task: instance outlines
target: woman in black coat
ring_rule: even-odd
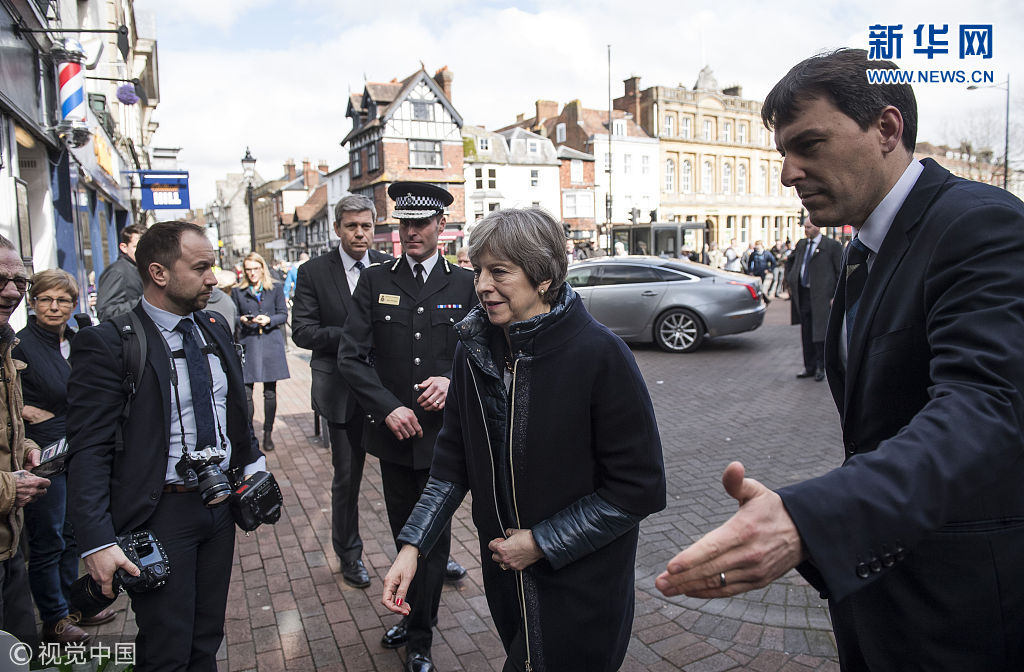
[[[247,394],[249,416],[251,421],[254,412],[253,395],[255,382],[263,383],[264,402],[263,450],[273,450],[272,434],[276,411],[276,381],[289,378],[286,356],[283,326],[287,320],[287,308],[281,285],[274,282],[263,257],[255,252],[250,252],[243,261],[243,278],[231,292],[237,311],[238,342],[244,346],[243,371]]]
[[[30,316],[26,327],[17,333],[18,340],[11,357],[25,364],[21,374],[24,403],[25,436],[44,448],[65,438],[65,417],[68,409],[66,387],[70,369],[67,360],[74,331],[66,325],[78,301],[79,291],[75,279],[62,269],[52,269],[33,274],[28,303],[35,314]],[[46,495],[25,506],[25,524],[29,546],[29,585],[43,625],[43,641],[64,643],[85,643],[90,636],[78,626],[79,618],[70,616],[68,599],[71,585],[78,575],[78,555],[73,534],[66,513],[66,474],[62,472],[49,477],[51,482]],[[114,612],[108,609],[82,623],[92,625],[114,620]]]
[[[473,491],[473,519],[478,531],[485,591],[490,610],[508,657],[504,670],[617,670],[625,656],[633,619],[635,557],[640,519],[665,507],[665,481],[659,433],[647,389],[630,351],[620,339],[590,317],[577,294],[564,281],[567,266],[562,228],[541,209],[508,210],[495,211],[476,226],[469,247],[480,303],[456,328],[459,338],[450,386],[444,399],[444,424],[436,444],[430,481],[397,540],[404,544],[384,582],[383,605],[397,613],[408,613],[405,596],[420,554],[427,554],[468,491]]]

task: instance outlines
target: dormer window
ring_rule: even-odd
[[[614,120],[612,128],[613,135],[622,136],[626,135],[626,120]]]
[[[478,137],[477,142],[478,150],[482,152],[486,152],[490,151],[490,138],[484,137]]]

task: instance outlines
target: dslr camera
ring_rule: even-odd
[[[232,489],[228,478],[220,467],[220,463],[227,457],[227,451],[210,446],[197,451],[184,451],[180,459],[175,466],[175,470],[183,480],[186,487],[198,487],[202,500],[207,507],[213,507],[224,502],[231,494]]]
[[[283,504],[283,498],[279,487],[273,475],[267,472],[260,471],[254,473],[250,478],[237,482],[230,499],[229,504],[233,518],[238,527],[248,533],[264,523],[274,524],[279,520]]]
[[[89,574],[83,575],[72,584],[70,591],[71,609],[81,612],[83,617],[90,617],[112,604],[123,588],[132,594],[148,592],[164,585],[170,574],[170,565],[163,547],[151,532],[146,529],[116,537],[116,541],[130,561],[140,569],[140,574],[137,578],[120,568],[115,571],[112,582],[113,598],[106,597],[102,592],[100,585],[95,582]]]

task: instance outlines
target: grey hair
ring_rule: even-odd
[[[14,243],[7,238],[0,234],[0,249],[6,249],[14,251],[18,251]]]
[[[363,195],[357,194],[351,194],[340,199],[335,206],[335,221],[340,222],[343,212],[355,212],[370,211],[372,219],[376,223],[377,214],[373,200]]]
[[[567,273],[567,261],[564,230],[548,212],[540,208],[532,207],[523,209],[503,209],[492,212],[484,218],[473,228],[468,247],[468,255],[475,265],[481,253],[488,253],[499,259],[510,261],[522,269],[533,286],[538,287],[543,281],[551,281],[548,290],[542,298],[549,305],[553,304],[558,298]]]

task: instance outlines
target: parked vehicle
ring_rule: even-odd
[[[694,351],[708,338],[751,331],[762,325],[766,308],[760,280],[755,277],[714,269],[699,263],[648,256],[620,256],[587,259],[570,265],[567,279],[581,297],[592,316],[627,342],[654,342],[663,350],[677,353]]]

